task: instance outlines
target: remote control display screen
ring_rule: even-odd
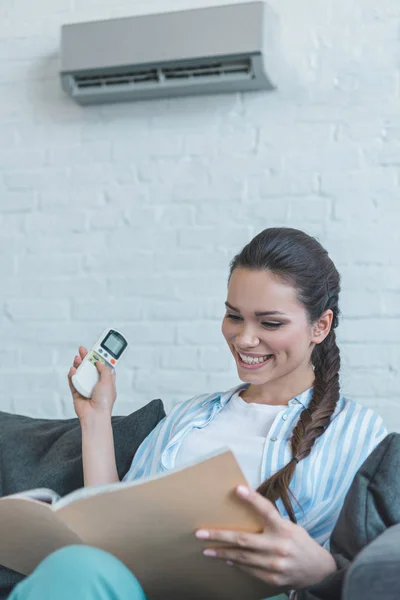
[[[127,344],[126,344],[125,340],[118,335],[113,332],[110,332],[102,343],[101,346],[113,356],[118,359],[120,355],[121,355]]]

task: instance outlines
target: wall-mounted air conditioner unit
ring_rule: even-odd
[[[245,3],[148,15],[66,25],[62,26],[61,53],[61,76],[63,89],[80,104],[100,103],[197,94],[221,93],[252,90],[273,89],[272,84],[266,70],[268,51],[272,37],[272,15],[263,1]]]

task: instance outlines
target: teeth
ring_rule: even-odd
[[[243,362],[247,364],[256,364],[265,362],[271,355],[266,355],[263,357],[258,358],[254,357],[249,357],[245,355],[243,355],[239,353],[239,355]]]

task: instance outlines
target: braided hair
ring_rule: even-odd
[[[340,395],[339,373],[340,367],[340,354],[334,329],[338,326],[340,312],[338,304],[340,289],[340,276],[327,252],[316,239],[299,230],[288,228],[270,228],[263,231],[253,238],[231,262],[229,279],[235,269],[240,268],[255,270],[266,270],[278,276],[282,281],[293,286],[297,291],[297,297],[306,309],[309,323],[314,324],[326,310],[330,309],[333,314],[332,327],[326,338],[314,347],[311,357],[315,378],[311,400],[307,409],[303,410],[293,431],[290,441],[293,458],[288,464],[266,480],[259,487],[257,491],[275,504],[280,498],[292,522],[297,522],[290,497],[292,493],[289,487],[298,462],[309,456],[315,440],[321,436],[328,427]]]

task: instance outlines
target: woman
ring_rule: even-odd
[[[230,547],[223,550],[205,550],[211,560],[221,559],[264,580],[271,596],[295,588],[305,587],[322,579],[336,567],[326,548],[347,491],[358,468],[387,433],[381,419],[370,410],[342,397],[339,386],[340,355],[335,333],[339,318],[340,277],[328,254],[315,239],[296,229],[274,228],[259,233],[232,261],[222,331],[234,358],[242,384],[226,392],[201,395],[177,405],[143,442],[136,454],[125,480],[143,477],[181,466],[222,446],[228,446],[233,450],[251,487],[237,492],[244,501],[250,502],[265,518],[265,530],[262,534],[246,535],[233,532],[201,531],[196,534],[199,539],[229,541]],[[90,401],[83,398],[71,387],[75,409],[81,423],[85,485],[97,485],[118,481],[111,424],[111,411],[116,398],[114,375],[105,367],[99,364],[100,380]],[[15,599],[36,598],[28,595],[35,585],[39,592],[42,578],[48,582],[50,569],[67,571],[66,562],[79,554],[79,563],[96,549],[80,549],[75,555],[68,549],[52,555],[16,591]],[[117,582],[105,598],[142,598],[143,593],[131,574],[124,573],[137,592],[116,591]],[[101,575],[125,568],[113,558],[103,553]],[[69,381],[87,352],[82,346],[69,373]],[[93,586],[95,578],[88,577],[91,571],[86,562],[86,585]]]

